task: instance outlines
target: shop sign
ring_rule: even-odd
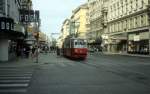
[[[139,35],[135,35],[134,37],[134,41],[140,41],[140,36]]]
[[[0,30],[3,30],[1,31],[5,30],[10,31],[10,30],[14,30],[14,23],[12,19],[3,17],[0,17]]]
[[[37,10],[33,11],[35,10],[29,10],[21,9],[20,12],[20,21],[23,22],[27,23],[28,22],[39,22],[39,11]]]

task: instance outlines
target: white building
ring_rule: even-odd
[[[150,37],[149,30],[149,8],[150,3],[149,0],[109,0],[108,3],[108,8],[107,21],[108,19],[107,27],[107,31],[104,33],[108,34],[109,38],[109,43],[108,47],[109,51],[114,52],[125,52],[139,54],[147,54],[149,53],[148,48],[149,50],[149,41]]]

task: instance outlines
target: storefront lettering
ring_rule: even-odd
[[[0,29],[5,31],[6,30],[7,31],[15,29],[14,28],[14,24],[12,19],[3,17],[0,17]]]
[[[1,22],[1,29],[5,29],[5,23],[3,22]]]

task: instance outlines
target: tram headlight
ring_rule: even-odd
[[[78,53],[78,49],[75,49],[75,53]]]

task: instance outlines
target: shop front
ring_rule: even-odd
[[[125,32],[117,34],[109,35],[109,41],[108,50],[109,52],[118,53],[127,53],[127,33],[123,33]]]
[[[131,33],[128,33],[128,53],[133,54],[139,54],[148,55],[149,53],[149,31],[147,30],[143,31],[136,32],[134,33],[135,32]]]
[[[15,54],[15,52],[17,48],[18,39],[21,38],[22,35],[22,40],[24,35],[22,32],[18,31],[16,31],[14,23],[14,20],[10,18],[2,17],[0,17],[0,61],[4,62],[10,60]]]

